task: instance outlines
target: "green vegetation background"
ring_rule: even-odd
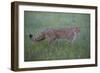
[[[90,16],[89,14],[75,13],[66,13],[44,12],[27,11],[25,11],[24,14],[24,50],[25,48],[24,53],[24,60],[27,61],[35,61],[50,60],[54,60],[71,59],[83,59],[90,58]],[[34,36],[38,36],[38,33],[42,31],[47,28],[60,28],[69,27],[72,26],[79,26],[80,28],[80,33],[74,42],[75,43],[71,46],[68,42],[64,40],[58,40],[53,42],[55,43],[49,44],[48,44],[47,40],[42,41],[34,44],[32,44],[32,42],[29,37],[29,34],[33,34]]]

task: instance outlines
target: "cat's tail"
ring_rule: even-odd
[[[29,38],[32,39],[33,35],[31,34],[30,33]]]
[[[37,42],[41,41],[45,39],[45,35],[41,33],[41,34],[36,37],[33,37],[32,33],[31,35],[30,33],[29,37],[33,42]]]

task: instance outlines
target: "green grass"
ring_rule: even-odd
[[[51,12],[53,13],[47,12],[39,12],[25,11],[24,14],[25,17],[24,22],[25,23],[24,26],[25,30],[24,28],[24,60],[27,61],[34,61],[51,60],[55,60],[72,59],[83,59],[90,58],[90,15],[88,14],[71,13],[57,13]],[[59,41],[59,39],[50,44],[49,45],[47,40],[46,40],[36,43],[32,44],[32,42],[29,37],[29,33],[30,35],[31,33],[36,36],[38,35],[38,33],[47,28],[59,28],[68,27],[71,26],[79,26],[81,31],[80,32],[80,33],[74,42],[73,45],[72,45],[65,40],[61,39]]]

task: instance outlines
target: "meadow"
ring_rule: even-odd
[[[25,11],[24,14],[24,61],[35,61],[52,60],[56,60],[79,59],[85,59],[90,58],[90,16],[89,14],[77,13],[67,13],[51,12],[43,12],[29,11]],[[37,43],[35,43],[33,44],[29,37],[29,34],[33,34],[33,36],[38,36],[38,34],[42,31],[47,28],[61,28],[70,27],[73,26],[79,26],[80,28],[80,32],[73,44],[72,46],[70,43],[63,39],[59,39],[50,44],[49,45],[47,40],[44,40]]]

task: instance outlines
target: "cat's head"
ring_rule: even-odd
[[[81,32],[80,31],[80,26],[79,28],[78,26],[74,28],[74,31],[77,33]]]

